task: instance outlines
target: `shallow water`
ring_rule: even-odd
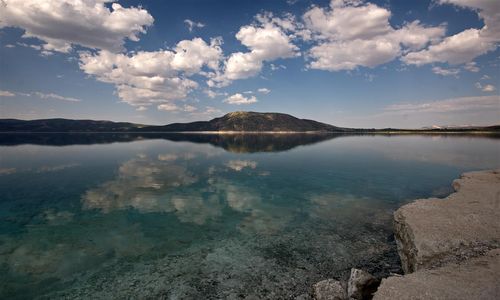
[[[415,198],[447,196],[451,191],[450,182],[465,171],[500,167],[500,139],[474,136],[395,136],[249,135],[245,136],[80,134],[2,134],[0,141],[0,299],[45,298],[165,298],[169,299],[238,298],[292,298],[308,293],[312,284],[322,279],[345,277],[351,267],[358,266],[379,275],[400,271],[391,230],[392,211]]]

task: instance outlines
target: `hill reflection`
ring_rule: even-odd
[[[358,133],[261,133],[207,134],[191,133],[0,133],[0,146],[36,145],[57,146],[84,145],[122,143],[146,140],[167,140],[177,142],[188,142],[202,144],[210,144],[224,149],[229,152],[238,153],[273,152],[287,151],[299,146],[309,145],[340,137],[357,136],[385,136],[389,137],[404,136],[422,136],[448,138],[500,139],[500,134],[477,133],[471,134],[447,133]]]
[[[237,153],[272,152],[276,152],[289,150],[298,146],[312,144],[342,136],[344,134],[328,134],[324,133],[312,134],[297,133],[291,134],[211,134],[149,133],[145,134],[133,133],[47,133],[40,134],[31,133],[23,134],[0,134],[0,146],[14,146],[27,144],[55,146],[84,145],[116,143],[117,142],[130,142],[143,140],[162,139],[177,142],[207,143],[217,147],[221,147],[227,151]]]

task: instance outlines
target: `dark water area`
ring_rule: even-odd
[[[351,267],[360,267],[381,276],[400,271],[392,230],[392,214],[398,207],[417,198],[444,197],[452,192],[451,182],[465,171],[498,168],[500,164],[500,139],[484,136],[462,135],[317,135],[313,134],[271,135],[116,134],[0,134],[0,299],[65,298],[105,299],[122,298],[207,299],[241,299],[248,298],[293,299],[300,296],[307,298],[311,285],[323,279],[345,277]]]

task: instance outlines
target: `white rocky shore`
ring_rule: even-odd
[[[373,299],[500,299],[500,169],[466,173],[452,183],[456,192],[443,199],[434,198],[417,200],[398,209],[394,215],[395,236],[402,265],[405,275],[383,278],[379,287],[374,289],[373,284],[377,280],[359,270],[353,269],[347,285],[330,280],[318,283],[313,288],[313,294],[316,299],[370,299],[373,295]],[[339,289],[344,286],[348,289]]]

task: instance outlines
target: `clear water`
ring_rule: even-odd
[[[89,299],[136,298],[193,299],[217,298],[238,299],[307,297],[311,285],[324,278],[344,278],[351,267],[358,266],[380,275],[400,271],[392,234],[392,212],[414,198],[445,196],[451,192],[450,183],[465,171],[500,167],[500,139],[472,136],[316,136],[307,135],[278,136],[66,135],[4,135],[0,139],[0,299],[48,298],[85,298]]]

